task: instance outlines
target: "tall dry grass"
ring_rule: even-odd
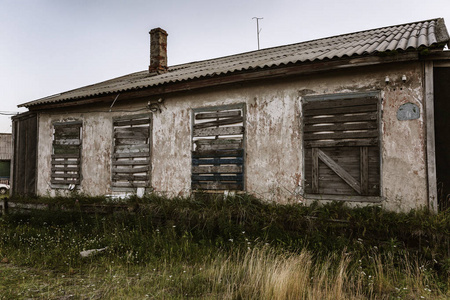
[[[288,299],[364,299],[361,280],[356,279],[349,266],[351,261],[349,256],[344,254],[340,256],[332,255],[328,259],[315,262],[311,254],[305,250],[298,254],[283,253],[267,247],[252,249],[246,252],[222,261],[218,259],[215,265],[209,269],[214,293],[222,294],[223,299],[271,299],[275,300]]]

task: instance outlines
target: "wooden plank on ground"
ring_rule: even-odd
[[[317,148],[319,159],[322,161],[330,168],[342,179],[349,185],[358,193],[361,194],[361,187],[359,182],[345,170],[340,166],[332,159],[321,150]]]

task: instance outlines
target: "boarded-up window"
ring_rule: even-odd
[[[193,190],[210,190],[214,191],[233,190],[244,190],[244,149],[245,113],[243,105],[234,105],[232,106],[207,108],[193,110],[193,132],[192,139],[193,143],[192,160],[192,176],[191,186]]]
[[[150,178],[151,164],[150,160],[151,142],[150,136],[151,130],[151,114],[141,114],[139,115],[117,117],[113,119],[114,141],[114,151],[112,161],[112,188],[117,191],[136,191],[136,188],[144,188],[150,186]]]
[[[356,196],[380,196],[380,163],[379,140],[379,98],[377,93],[368,93],[366,94],[334,95],[326,97],[308,97],[303,104],[303,130],[306,180],[305,189],[306,193],[313,194]]]
[[[51,175],[51,184],[56,185],[68,185],[72,184],[76,185],[80,184],[81,178],[81,152],[82,138],[81,134],[82,122],[76,121],[72,122],[68,122],[54,123],[53,148]]]

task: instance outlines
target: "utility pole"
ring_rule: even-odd
[[[254,17],[251,19],[256,19],[257,27],[257,36],[258,50],[260,50],[260,46],[259,33],[262,31],[259,28],[259,20],[264,18]]]

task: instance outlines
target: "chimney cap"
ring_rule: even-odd
[[[150,34],[154,33],[158,31],[166,35],[167,36],[168,34],[165,30],[159,27],[155,28],[154,28],[150,30],[149,34]]]

